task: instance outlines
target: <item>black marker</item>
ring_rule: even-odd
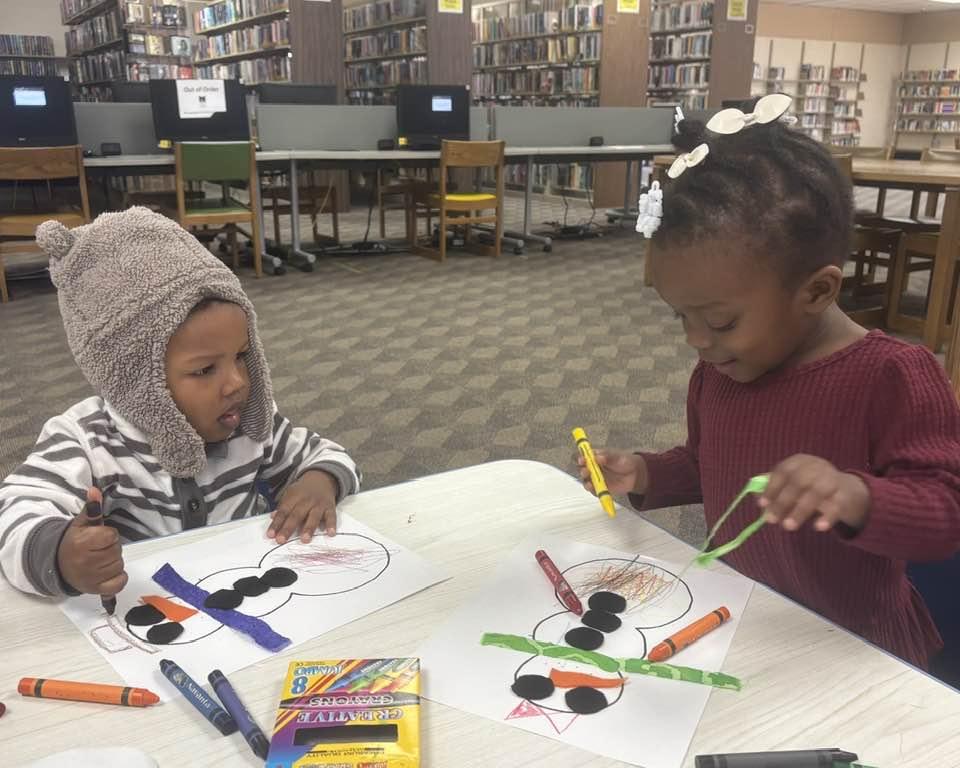
[[[87,503],[85,506],[86,517],[88,525],[102,526],[104,521],[102,511],[102,493],[97,487],[91,487],[87,493]],[[101,596],[101,602],[104,609],[111,616],[115,613],[117,601],[116,596]]]
[[[849,767],[858,759],[857,755],[835,748],[828,749],[751,753],[742,753],[696,756],[695,761],[696,768],[834,768],[838,766]]]

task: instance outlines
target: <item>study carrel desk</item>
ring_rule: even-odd
[[[414,654],[430,632],[487,580],[501,558],[526,536],[540,531],[678,562],[688,561],[694,550],[625,508],[612,521],[572,477],[552,467],[529,461],[501,461],[444,473],[360,494],[341,505],[343,510],[445,568],[452,578],[405,600],[229,677],[264,730],[271,726],[287,662],[292,659]],[[758,584],[754,590],[722,670],[743,678],[743,692],[713,691],[684,764],[691,767],[697,753],[838,746],[858,753],[864,761],[879,768],[950,768],[960,763],[960,694]],[[240,735],[222,738],[180,698],[147,710],[24,698],[15,693],[17,679],[29,675],[120,683],[110,667],[53,604],[17,593],[2,581],[0,591],[3,614],[0,696],[9,710],[0,722],[0,754],[5,767],[77,746],[131,745],[146,751],[163,766],[260,766]],[[613,766],[617,763],[542,737],[425,701],[423,712],[423,765],[432,768],[511,768],[515,766]],[[126,558],[168,549],[175,564],[177,544],[218,532],[213,527],[127,547]]]

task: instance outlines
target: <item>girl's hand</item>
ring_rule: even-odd
[[[783,524],[784,528],[791,531],[799,529],[808,519],[815,517],[814,528],[818,531],[827,531],[839,522],[858,530],[866,524],[870,503],[869,491],[863,481],[855,475],[841,472],[826,460],[809,455],[797,454],[783,461],[771,472],[767,488],[759,500],[759,506],[765,511],[768,522]]]
[[[612,494],[623,494],[628,493],[645,494],[648,483],[645,463],[641,456],[631,453],[602,448],[594,450],[594,456],[601,471],[608,489]],[[585,488],[596,495],[585,460],[578,452],[577,459],[580,476]]]
[[[286,543],[299,529],[301,542],[309,543],[318,527],[323,525],[328,536],[334,536],[336,532],[336,499],[338,488],[337,481],[329,474],[320,470],[311,470],[306,472],[283,493],[276,510],[271,513],[272,521],[266,535],[281,544]]]

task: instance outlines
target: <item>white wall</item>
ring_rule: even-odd
[[[51,36],[54,41],[55,51],[58,56],[65,56],[64,28],[61,24],[59,4],[58,0],[0,0],[0,32],[7,34],[42,35]]]

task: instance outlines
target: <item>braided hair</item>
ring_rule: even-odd
[[[796,284],[826,265],[842,266],[849,255],[853,217],[851,181],[823,145],[777,120],[765,125],[753,125],[729,136],[710,133],[699,121],[681,120],[673,141],[679,151],[688,152],[701,143],[709,144],[708,158],[667,185],[663,198],[663,218],[653,238],[661,249],[687,247],[705,238],[742,235],[749,244],[749,248],[761,258],[770,259],[788,287]]]

